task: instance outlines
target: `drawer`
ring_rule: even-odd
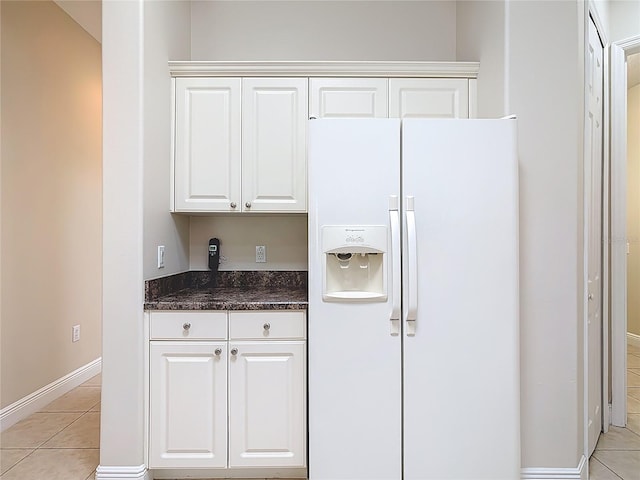
[[[304,311],[270,311],[248,312],[238,312],[230,311],[229,316],[230,338],[234,340],[247,339],[304,339],[306,335],[306,320]]]
[[[206,311],[201,312],[189,311],[164,311],[162,312],[152,312],[150,316],[150,339],[178,339],[182,340],[189,339],[195,340],[206,339],[212,339],[227,340],[227,311],[216,312]]]

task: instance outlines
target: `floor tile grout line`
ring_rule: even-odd
[[[36,452],[37,448],[33,448],[31,452],[19,461],[17,462],[0,476],[0,478],[4,477],[6,474],[21,463]]]
[[[596,461],[601,464],[604,468],[608,470],[613,474],[620,479],[625,480],[616,473],[616,472],[610,468],[605,464],[601,461],[599,459],[595,458]]]

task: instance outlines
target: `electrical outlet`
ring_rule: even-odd
[[[164,263],[165,247],[163,246],[158,246],[157,255],[157,268],[164,268]]]
[[[256,263],[266,263],[266,246],[256,246]]]
[[[80,340],[80,325],[74,325],[72,328],[72,342],[76,342]]]

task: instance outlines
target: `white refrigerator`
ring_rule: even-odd
[[[309,354],[309,479],[314,480],[481,480],[520,479],[520,408],[518,266],[518,190],[516,120],[350,119],[310,120],[309,145]]]

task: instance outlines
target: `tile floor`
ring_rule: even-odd
[[[101,376],[97,375],[91,379],[51,403],[38,412],[17,423],[0,434],[0,479],[5,480],[93,480],[99,461],[99,444]]]
[[[94,480],[96,468],[99,462],[100,399],[102,377],[98,375],[54,401],[41,410],[11,427],[0,434],[0,479],[7,480]],[[628,344],[628,428],[611,427],[608,433],[601,436],[590,462],[590,480],[640,480],[640,348]]]
[[[596,449],[589,462],[590,480],[640,480],[640,348],[632,345],[627,345],[627,399],[628,421],[626,428],[610,427],[609,432],[600,436]]]

